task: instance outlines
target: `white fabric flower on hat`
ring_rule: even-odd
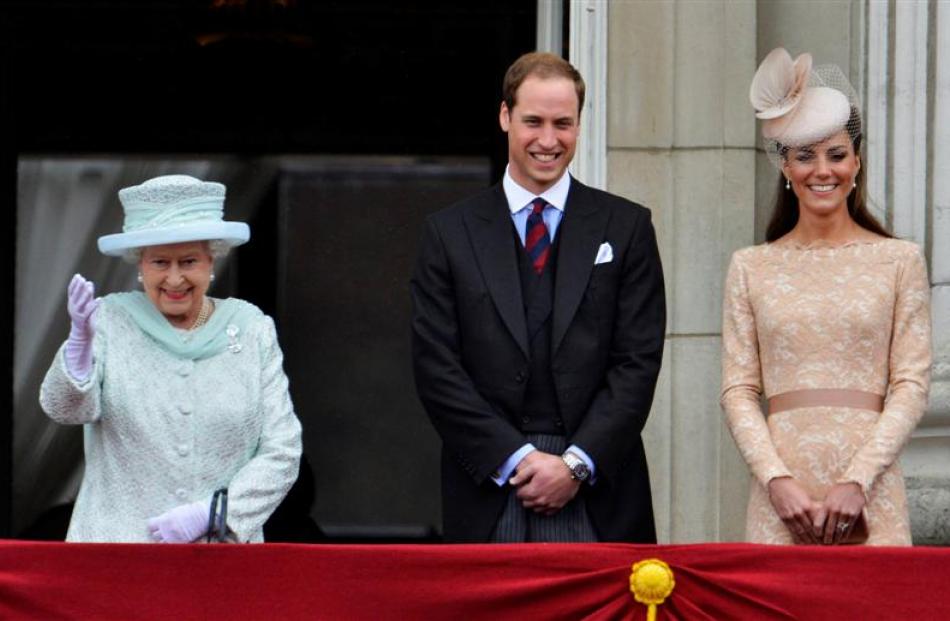
[[[773,119],[784,115],[794,108],[799,102],[807,85],[812,66],[812,56],[807,53],[800,54],[793,62],[790,54],[783,48],[775,48],[761,63],[753,79],[750,89],[750,101],[757,112],[756,116],[761,119]]]

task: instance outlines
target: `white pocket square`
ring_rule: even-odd
[[[599,248],[595,260],[594,265],[612,262],[613,258],[613,253],[612,248],[609,242],[603,242]]]

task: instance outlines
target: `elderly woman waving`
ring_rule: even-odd
[[[70,541],[179,543],[195,541],[207,533],[215,490],[227,489],[228,505],[226,524],[216,535],[240,542],[262,542],[262,526],[290,488],[296,476],[301,449],[301,428],[292,406],[273,321],[252,304],[236,299],[215,299],[205,295],[214,277],[214,259],[250,239],[247,224],[223,221],[224,186],[181,175],[158,177],[118,192],[125,214],[124,232],[99,238],[99,250],[108,256],[124,256],[137,264],[143,290],[94,298],[94,285],[76,274],[68,288],[69,337],[58,352],[41,386],[40,401],[45,412],[59,423],[85,425],[85,472],[66,539]]]

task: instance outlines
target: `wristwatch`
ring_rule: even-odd
[[[590,470],[587,464],[582,459],[572,452],[566,452],[560,456],[571,472],[572,479],[582,482],[586,481],[590,475]]]

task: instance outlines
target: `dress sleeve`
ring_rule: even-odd
[[[721,403],[729,429],[752,473],[765,488],[773,478],[792,475],[781,459],[772,441],[760,403],[762,391],[762,382],[755,317],[750,303],[745,269],[737,253],[732,257],[724,289],[721,370],[722,374]]]
[[[926,409],[931,369],[931,333],[930,288],[923,256],[918,249],[903,263],[898,279],[888,366],[889,370],[888,388],[884,409],[865,444],[858,450],[839,482],[856,482],[861,485],[865,495],[869,495],[876,478],[894,462]]]
[[[101,390],[105,353],[102,339],[99,331],[104,328],[100,319],[93,345],[93,370],[84,381],[77,381],[68,370],[65,359],[65,342],[57,351],[40,387],[39,401],[42,409],[51,419],[60,424],[84,424],[97,422],[101,415]]]
[[[261,399],[258,410],[263,422],[257,449],[249,461],[235,474],[228,486],[228,526],[240,542],[247,542],[262,526],[285,496],[297,477],[302,446],[301,426],[294,412],[289,392],[289,383],[283,369],[283,355],[278,343],[273,321],[265,316],[263,329],[260,361],[261,369]]]

